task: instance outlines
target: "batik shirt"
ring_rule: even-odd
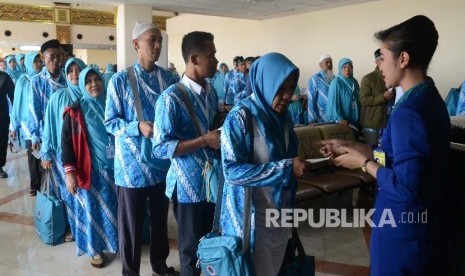
[[[63,73],[60,71],[58,78],[54,80],[49,72],[45,66],[41,72],[34,76],[31,81],[32,89],[30,97],[29,108],[28,127],[31,134],[31,140],[32,144],[40,142],[43,132],[44,122],[43,120],[48,102],[51,95],[58,90],[62,88],[66,87],[66,79]]]
[[[326,112],[326,108],[328,99],[328,95],[329,85],[332,80],[328,80],[324,72],[321,71],[311,77],[308,83],[308,89],[309,93],[308,98],[308,123],[316,123],[327,122]]]
[[[115,180],[115,184],[123,187],[132,188],[137,188],[151,186],[164,181],[166,176],[166,171],[164,171],[149,167],[141,161],[141,145],[143,136],[138,129],[139,121],[137,117],[133,93],[129,79],[128,68],[115,74],[110,80],[107,92],[105,115],[105,126],[108,132],[114,135],[115,139],[115,156],[114,160]],[[148,121],[152,121],[155,116],[155,103],[162,91],[170,85],[175,83],[173,75],[168,71],[160,67],[156,66],[152,72],[148,72],[141,67],[139,63],[134,64],[137,85],[141,103],[144,120]],[[162,164],[166,160],[160,160]]]
[[[239,71],[233,69],[233,70],[228,71],[225,75],[224,80],[224,98],[223,98],[226,105],[234,105],[234,94],[230,92],[230,87],[234,81],[235,75],[239,73]]]
[[[297,156],[297,141],[294,131],[289,131],[288,140],[288,156],[272,157],[277,141],[264,126],[260,116],[253,118],[252,122],[247,122],[245,113],[240,105],[230,111],[222,130],[221,141],[222,154],[225,176],[224,191],[220,220],[221,228],[224,235],[243,237],[243,221],[244,187],[264,188],[269,194],[270,203],[276,209],[289,208],[294,204],[284,202],[284,190],[289,191],[286,195],[291,197],[291,203],[295,200],[294,196],[296,184],[293,174],[293,162],[291,156]],[[255,216],[255,209],[252,207],[251,228],[251,247],[254,242]],[[253,124],[253,138],[249,130],[249,124]],[[252,149],[254,157],[253,161],[249,160]]]
[[[244,75],[242,72],[238,71],[234,71],[234,74],[229,76],[227,80],[226,81],[226,77],[224,82],[229,81],[228,90],[225,90],[225,94],[226,93],[225,97],[229,102],[233,97],[233,101],[234,105],[236,105],[243,99],[250,95],[250,92],[245,89],[247,82],[248,75]],[[232,104],[227,102],[226,102],[228,104]]]
[[[185,203],[194,203],[206,200],[206,193],[203,183],[203,178],[202,173],[204,169],[207,158],[211,161],[215,158],[215,151],[211,148],[205,147],[183,155],[174,157],[176,149],[180,141],[185,140],[192,140],[199,136],[196,132],[193,126],[194,122],[190,115],[188,110],[181,97],[181,92],[175,84],[164,92],[157,101],[156,106],[156,113],[154,125],[154,154],[161,158],[171,158],[171,163],[166,180],[166,196],[171,198],[176,187],[178,202]],[[198,119],[200,129],[203,134],[207,133],[215,115],[218,109],[218,101],[216,95],[213,91],[211,85],[207,82],[205,89],[184,75],[180,83],[184,87],[189,99],[192,103],[194,111]],[[207,96],[202,96],[203,92]]]

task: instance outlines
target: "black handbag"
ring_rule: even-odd
[[[282,265],[280,270],[277,276],[315,276],[315,260],[313,256],[306,255],[302,244],[298,235],[297,229],[294,226],[292,229],[292,238],[289,239]],[[297,255],[295,254],[297,249]]]

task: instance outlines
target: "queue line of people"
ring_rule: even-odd
[[[224,174],[223,210],[220,220],[224,234],[244,236],[240,226],[244,189],[252,189],[253,218],[251,222],[252,237],[250,246],[256,275],[277,275],[284,257],[289,229],[272,229],[264,227],[265,209],[294,208],[297,181],[312,164],[297,157],[296,136],[288,109],[298,82],[299,70],[284,54],[268,53],[252,63],[245,92],[249,95],[238,102],[228,115],[222,130],[210,129],[215,115],[219,112],[218,97],[208,79],[213,78],[218,63],[213,35],[205,32],[193,32],[184,36],[181,49],[187,69],[179,82],[170,72],[156,65],[161,50],[162,38],[160,30],[151,23],[139,23],[132,32],[133,46],[139,56],[135,65],[113,75],[109,81],[106,98],[103,78],[94,68],[83,68],[77,59],[70,59],[65,70],[74,81],[79,70],[78,85],[80,94],[65,111],[64,124],[47,117],[53,98],[58,98],[57,88],[64,87],[60,73],[60,46],[58,40],[42,45],[40,56],[47,66],[31,80],[30,115],[27,121],[33,150],[42,149],[44,168],[60,167],[59,162],[48,164],[47,155],[51,148],[47,132],[51,124],[61,128],[62,169],[66,175],[65,186],[59,182],[61,190],[66,189],[75,202],[71,203],[67,200],[71,229],[76,240],[78,255],[86,254],[92,257],[92,265],[99,267],[104,264],[104,252],[120,253],[123,275],[138,275],[140,268],[141,239],[145,209],[150,214],[150,260],[153,275],[179,275],[174,269],[165,265],[169,251],[167,231],[168,200],[172,199],[178,227],[178,240],[181,275],[200,275],[200,271],[195,265],[198,240],[212,229],[214,204],[207,201],[202,175],[208,161],[220,158],[221,167],[213,167]],[[426,70],[437,46],[438,34],[433,22],[425,16],[415,17],[374,35],[381,43],[379,65],[387,87],[401,87],[405,92],[388,121],[381,145],[386,157],[386,164],[375,163],[370,145],[337,140],[321,141],[322,154],[333,157],[337,166],[360,168],[378,179],[381,193],[376,202],[379,209],[392,208],[396,216],[414,205],[415,212],[434,210],[425,225],[406,225],[398,229],[374,229],[370,251],[372,275],[405,273],[423,275],[440,272],[446,265],[447,243],[438,246],[444,236],[440,235],[442,223],[448,224],[444,194],[436,194],[429,188],[438,186],[446,172],[450,125],[444,103]],[[351,104],[343,107],[328,101],[327,112],[332,119],[357,124],[359,119],[352,112],[359,111],[357,82],[353,77],[353,64],[348,58],[339,61],[339,73],[328,89],[342,95],[328,95],[328,99],[347,95],[336,102]],[[161,165],[169,159],[171,163],[168,170],[151,167],[141,160],[142,144],[146,137],[153,143],[152,161]],[[441,121],[427,120],[432,110],[441,112]],[[404,258],[394,257],[404,249]],[[419,133],[404,137],[412,129]],[[73,84],[68,83],[68,94],[73,88]],[[419,144],[418,148],[409,147],[414,142]],[[405,151],[397,152],[397,147],[403,147]],[[58,113],[62,105],[57,104]]]

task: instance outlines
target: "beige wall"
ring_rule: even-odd
[[[117,59],[117,54],[115,50],[105,50],[85,49],[78,49],[74,51],[75,56],[81,59],[87,64],[96,64],[101,68],[105,69],[108,63],[115,64]]]
[[[429,75],[433,77],[444,98],[450,88],[459,86],[465,79],[465,39],[462,28],[465,24],[463,13],[465,9],[465,1],[461,0],[428,1],[422,0],[382,0],[368,3],[270,20],[256,21],[185,14],[169,19],[167,23],[167,33],[169,38],[168,55],[169,62],[174,62],[179,71],[183,71],[184,67],[181,51],[181,43],[183,35],[192,31],[207,31],[214,34],[218,60],[231,66],[233,57],[237,55],[255,56],[274,51],[280,52],[288,56],[301,70],[299,86],[306,87],[309,77],[318,70],[318,57],[325,53],[332,54],[335,72],[337,74],[337,63],[343,56],[353,59],[355,77],[359,80],[374,68],[373,53],[379,46],[372,36],[375,32],[389,27],[418,14],[424,14],[434,21],[439,32],[439,45],[430,67]]]

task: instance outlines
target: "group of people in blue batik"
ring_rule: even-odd
[[[30,195],[35,196],[40,188],[42,175],[46,169],[53,174],[58,193],[57,197],[61,198],[65,203],[69,233],[63,240],[68,241],[76,241],[77,256],[84,255],[91,257],[91,265],[101,268],[104,264],[103,252],[118,253],[117,212],[117,201],[114,183],[113,156],[109,154],[109,148],[114,146],[114,137],[107,133],[104,126],[105,87],[102,76],[95,69],[87,67],[82,60],[75,58],[68,59],[63,67],[65,59],[61,45],[56,39],[45,42],[41,47],[40,52],[29,52],[24,56],[26,72],[17,79],[14,92],[15,96],[11,114],[10,139],[18,142],[20,146],[28,149],[28,159],[30,175]],[[77,128],[73,128],[72,117],[66,115],[79,113],[82,124]],[[77,129],[87,134],[88,139],[82,140],[78,134],[72,131]],[[83,189],[76,189],[78,183],[84,183]],[[80,110],[73,112],[63,113],[67,110]]]
[[[195,31],[184,35],[181,47],[186,69],[182,77],[156,65],[161,51],[163,35],[153,23],[137,23],[132,32],[132,45],[137,53],[137,62],[122,71],[107,70],[111,76],[103,77],[96,68],[87,66],[78,58],[64,59],[59,40],[46,41],[39,52],[27,53],[24,58],[26,71],[17,78],[11,117],[10,137],[28,149],[32,197],[39,189],[42,169],[52,171],[61,197],[65,203],[70,231],[69,240],[75,239],[77,255],[88,255],[94,267],[104,267],[107,253],[120,253],[123,275],[140,275],[142,233],[145,219],[149,225],[151,275],[201,275],[196,259],[199,240],[213,229],[215,204],[207,183],[214,181],[224,181],[219,219],[222,235],[250,236],[249,248],[255,275],[279,275],[291,230],[267,224],[267,210],[294,209],[298,179],[314,165],[298,157],[297,138],[294,128],[297,124],[337,122],[358,127],[360,110],[359,85],[353,74],[353,62],[345,57],[338,62],[338,76],[333,77],[331,56],[323,55],[319,61],[321,70],[308,81],[308,114],[300,103],[298,84],[300,70],[283,54],[272,52],[255,59],[234,58],[234,69],[230,71],[224,63],[218,72],[214,37],[211,33]],[[385,155],[386,164],[378,164],[374,159],[371,145],[337,139],[320,141],[322,154],[332,158],[337,166],[360,168],[377,179],[379,190],[374,217],[376,224],[382,219],[382,211],[388,209],[400,224],[395,228],[390,224],[373,229],[370,247],[371,275],[440,275],[449,257],[444,225],[448,225],[447,198],[442,180],[447,173],[450,123],[446,107],[427,71],[438,43],[438,34],[433,22],[425,16],[417,16],[374,35],[381,45],[377,59],[386,87],[401,87],[405,92],[396,104],[383,132],[379,150]],[[170,252],[167,221],[170,199],[178,227],[179,272],[165,263]],[[426,211],[429,219],[423,223],[401,223],[402,213],[421,214]],[[224,105],[231,105],[230,111],[221,127],[212,125]],[[245,200],[251,201],[250,225],[244,227]]]

